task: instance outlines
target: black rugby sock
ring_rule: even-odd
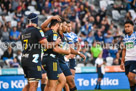
[[[63,91],[66,91],[65,87],[64,86]]]
[[[41,91],[44,91],[44,89],[46,85],[47,84],[41,84]]]
[[[135,86],[130,86],[130,90],[133,91],[135,91]]]
[[[98,89],[100,89],[100,86],[101,82],[98,82]]]
[[[76,85],[74,88],[70,89],[70,91],[77,91]]]

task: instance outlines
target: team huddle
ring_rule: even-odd
[[[65,91],[77,91],[77,89],[74,81],[75,69],[75,55],[79,55],[80,56],[85,60],[85,56],[81,53],[80,52],[80,47],[78,44],[78,38],[76,34],[71,31],[71,25],[70,21],[62,18],[58,16],[53,16],[42,23],[41,28],[38,28],[38,17],[36,14],[32,13],[28,15],[28,23],[27,28],[25,33],[21,35],[21,39],[23,47],[23,52],[21,64],[24,71],[24,75],[27,80],[28,80],[28,84],[23,88],[23,91],[36,91],[37,89],[39,80],[41,80],[41,87],[42,91],[62,91],[63,88],[64,90]],[[70,62],[66,63],[65,59],[68,59],[69,61]],[[40,55],[43,54],[43,56]]]

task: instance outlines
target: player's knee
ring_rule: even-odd
[[[41,83],[44,84],[46,83],[47,78],[42,76]]]
[[[73,77],[71,76],[67,81],[67,82],[70,87],[70,88],[75,87],[75,85]]]
[[[129,81],[133,83],[135,80],[135,76],[131,75],[128,75],[128,77]]]
[[[51,82],[48,81],[48,85],[47,86],[51,88],[55,88],[57,85],[57,81]],[[56,83],[56,84],[55,85],[55,83]]]
[[[38,86],[38,82],[30,82],[29,87],[30,88],[37,88]]]
[[[136,81],[135,80],[135,78],[131,77],[129,77],[129,81],[132,82]]]
[[[65,85],[66,83],[66,78],[64,77],[63,79],[59,81],[61,84]]]

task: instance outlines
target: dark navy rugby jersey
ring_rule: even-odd
[[[31,26],[27,28],[26,31],[27,32],[25,32],[21,35],[21,39],[23,47],[23,54],[41,54],[41,44],[39,42],[40,40],[45,39],[45,37],[43,32],[40,28],[36,28],[36,27]]]
[[[66,36],[65,37],[63,33],[63,35],[59,34],[60,37],[62,42],[66,42],[69,43],[69,42]],[[59,54],[59,56],[58,57],[60,62],[64,62],[65,61],[64,58],[64,54]]]
[[[58,38],[59,37],[58,33],[54,31],[51,29],[52,30],[47,30],[49,31],[45,32],[45,38],[46,38],[48,42],[55,42]],[[53,49],[44,49],[44,53],[52,54],[56,54],[57,55],[59,53],[54,52]]]

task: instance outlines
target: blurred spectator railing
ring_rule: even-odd
[[[21,68],[2,68],[4,69],[0,69],[0,75],[23,75],[24,73],[23,74],[23,69]],[[76,67],[76,73],[85,73],[96,72],[96,67]],[[105,66],[105,71],[108,72],[124,72],[124,71],[120,69],[120,66]]]

